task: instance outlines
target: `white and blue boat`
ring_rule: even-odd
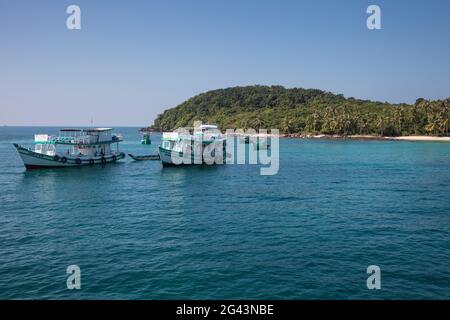
[[[112,133],[113,128],[99,128],[77,129],[70,128],[60,130],[59,135],[55,136],[44,134],[36,134],[34,138],[34,150],[15,144],[14,145],[27,169],[50,168],[73,167],[87,165],[102,165],[113,162],[125,158],[125,153],[119,151],[119,143],[123,141],[122,135]]]
[[[161,145],[159,147],[159,154],[163,167],[178,165],[220,164],[226,163],[226,137],[221,134],[216,125],[209,125],[205,124],[188,131],[185,130],[169,132],[163,132]],[[221,157],[216,157],[215,152],[218,149],[222,155]],[[205,150],[212,150],[208,154],[208,160],[205,156]],[[209,160],[214,160],[213,163],[209,163]]]

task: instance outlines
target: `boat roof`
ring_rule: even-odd
[[[200,125],[199,128],[202,129],[218,129],[218,126],[214,125],[206,124],[202,124],[204,125]]]
[[[82,131],[89,132],[104,132],[113,130],[113,128],[87,128],[89,129],[85,129]]]
[[[113,130],[113,128],[86,128],[82,129],[78,128],[64,128],[59,130],[62,132],[99,132],[104,132]]]
[[[64,128],[59,130],[62,132],[78,132],[82,131],[82,129],[70,128]]]

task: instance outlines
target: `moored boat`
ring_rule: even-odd
[[[271,145],[270,138],[270,136],[266,134],[260,134],[255,134],[249,137],[249,144],[252,145],[253,148],[257,150],[265,150],[270,149]]]
[[[145,132],[145,134],[144,132],[141,140],[141,144],[143,144],[150,145],[151,143],[151,136],[149,132]]]
[[[220,132],[217,126],[213,125],[201,125],[190,130],[185,129],[172,132],[163,132],[162,142],[159,148],[160,159],[164,167],[178,165],[221,164],[225,164],[226,160],[226,138]]]
[[[119,143],[123,141],[123,137],[118,134],[112,134],[112,128],[91,128],[87,129],[61,129],[58,136],[53,136],[45,134],[36,134],[34,141],[34,150],[15,144],[14,145],[27,169],[50,168],[72,167],[77,166],[102,164],[102,165],[116,161],[124,158],[125,154],[119,151]],[[116,145],[115,151],[110,145]]]

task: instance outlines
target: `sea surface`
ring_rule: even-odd
[[[276,176],[261,176],[257,165],[238,165],[162,168],[160,161],[133,162],[129,157],[117,163],[105,166],[25,171],[12,142],[31,145],[34,133],[56,133],[58,128],[0,127],[0,299],[450,299],[450,143],[375,141],[341,141],[282,139],[280,143],[280,169]],[[152,146],[141,145],[137,128],[118,128],[126,140],[120,147],[125,153],[146,154],[156,151],[161,135],[153,135]],[[81,269],[81,290],[67,290],[66,267],[77,264]],[[366,285],[368,265],[381,267],[381,290],[368,290]]]

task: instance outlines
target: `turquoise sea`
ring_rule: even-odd
[[[127,158],[113,165],[26,172],[12,143],[31,144],[34,133],[56,133],[57,128],[2,127],[0,131],[0,299],[401,299],[450,299],[450,143],[358,141],[339,141],[282,139],[280,143],[280,170],[276,176],[259,176],[259,166],[249,165],[162,168],[159,161],[134,162]],[[126,140],[120,147],[126,153],[146,154],[156,150],[159,136],[154,134],[152,146],[141,145],[137,128],[118,128]],[[66,268],[74,263],[81,268],[81,290],[68,290]],[[366,269],[370,264],[381,267],[381,290],[368,290]]]

